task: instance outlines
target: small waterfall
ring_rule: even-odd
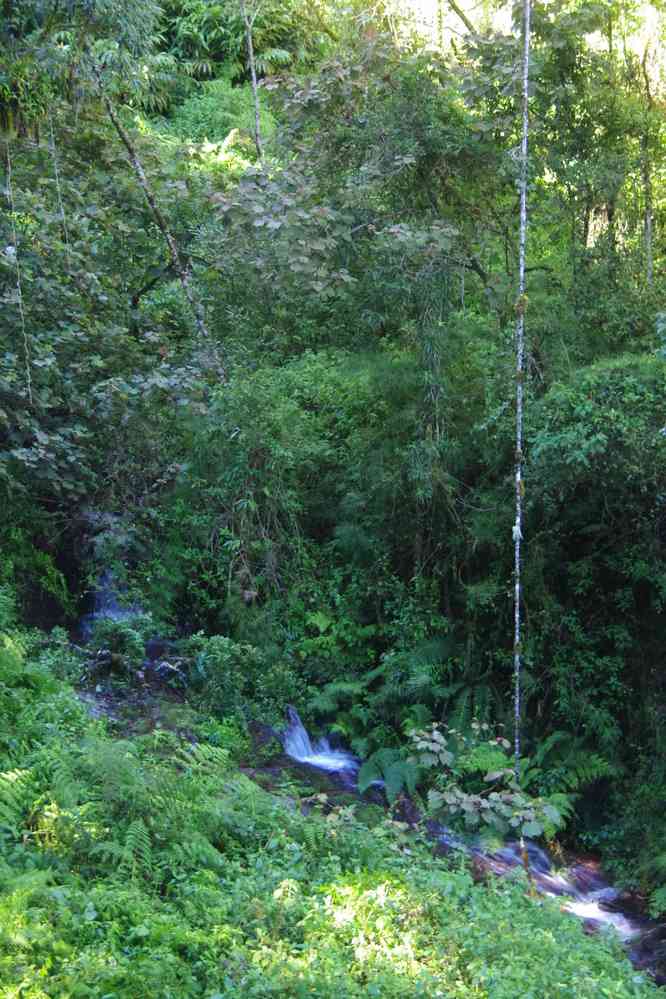
[[[120,603],[121,590],[112,570],[107,568],[101,573],[95,589],[93,617],[98,618],[106,617],[116,620],[122,620],[142,613],[142,609],[137,605],[128,605]]]
[[[295,760],[329,773],[339,773],[344,772],[356,775],[360,766],[360,760],[348,751],[338,749],[333,749],[326,738],[321,738],[313,745],[309,736],[302,723],[297,711],[289,705],[286,710],[288,725],[282,735],[283,746],[286,754]]]
[[[82,616],[79,622],[78,631],[82,639],[87,642],[90,638],[96,621],[103,619],[109,619],[117,621],[126,620],[144,613],[143,608],[135,604],[129,605],[121,603],[122,588],[119,584],[112,570],[106,567],[100,574],[93,593],[93,610]]]

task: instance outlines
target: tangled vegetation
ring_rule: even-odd
[[[637,996],[651,993],[607,943],[588,940],[571,918],[523,897],[523,885],[480,887],[391,824],[368,827],[356,807],[303,817],[280,800],[298,793],[261,790],[237,768],[251,758],[247,733],[254,722],[277,725],[289,703],[313,726],[325,727],[364,759],[361,784],[384,780],[393,801],[406,789],[441,819],[556,836],[564,847],[589,850],[658,917],[666,912],[666,856],[663,632],[666,591],[666,321],[663,12],[657,3],[533,2],[527,293],[517,301],[520,38],[504,7],[433,4],[433,24],[418,23],[409,3],[160,0],[8,0],[0,28],[0,527],[2,899],[0,985],[7,997],[274,995]],[[93,690],[102,666],[132,699],[146,644],[167,635],[177,724],[123,734],[112,720],[90,720],[67,684]],[[526,321],[523,549],[523,743],[518,776],[510,775],[513,606],[514,326],[517,308]],[[69,645],[106,571],[128,613],[99,624],[86,660]]]
[[[11,629],[4,631],[0,656],[0,717],[3,734],[0,781],[0,887],[0,994],[31,999],[153,995],[163,997],[329,997],[334,990],[349,996],[441,996],[509,999],[519,995],[637,998],[653,995],[653,986],[632,971],[615,940],[586,938],[576,918],[558,911],[557,903],[531,899],[522,880],[478,887],[464,866],[433,858],[429,846],[370,806],[338,804],[321,811],[326,798],[287,776],[281,786],[266,791],[238,770],[238,754],[247,750],[239,727],[222,726],[185,708],[167,725],[139,734],[140,717],[92,721],[71,688],[53,673],[48,663],[62,663],[62,649]],[[197,732],[196,743],[177,732],[183,720]],[[294,803],[301,800],[315,807],[304,817]]]

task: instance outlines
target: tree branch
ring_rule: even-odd
[[[206,325],[203,307],[192,287],[190,271],[182,260],[175,240],[148,181],[144,168],[134,144],[119,118],[109,96],[105,91],[99,67],[92,61],[92,71],[103,103],[109,117],[126,151],[153,217],[162,234],[168,249],[172,266],[180,281],[184,294],[193,314],[198,332],[203,340],[210,341],[210,335]],[[226,371],[222,365],[220,371],[222,379],[226,382]]]
[[[474,26],[455,0],[447,0],[451,9],[459,18],[471,34],[477,34],[476,30]]]

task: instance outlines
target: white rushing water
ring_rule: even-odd
[[[143,613],[143,609],[139,605],[122,603],[122,588],[119,584],[112,570],[107,568],[101,572],[94,589],[93,596],[93,607],[91,611],[83,616],[79,623],[79,630],[83,639],[87,641],[91,636],[96,621],[103,619],[109,619],[117,621],[128,620]]]
[[[601,907],[600,902],[592,898],[580,897],[564,904],[563,908],[582,919],[586,921],[591,921],[595,924],[612,927],[618,934],[621,940],[626,942],[637,936],[641,931],[641,927],[637,926],[633,921],[620,912],[609,911]]]
[[[645,929],[643,923],[627,916],[617,908],[618,893],[599,873],[594,865],[579,864],[568,870],[553,873],[550,855],[535,843],[527,841],[526,846],[531,876],[535,886],[542,895],[561,899],[561,908],[582,919],[590,930],[612,928],[624,943],[633,940]],[[288,725],[282,736],[285,753],[299,762],[329,773],[345,773],[355,783],[361,761],[348,751],[332,748],[325,737],[313,744],[295,709],[289,705],[287,711]],[[501,876],[522,865],[520,846],[517,842],[510,842],[495,852],[486,851],[478,844],[467,844],[445,827],[430,822],[430,834],[445,850],[458,849],[479,859],[491,873]]]
[[[292,758],[298,761],[330,773],[337,772],[347,772],[355,775],[359,771],[360,761],[351,753],[341,749],[333,749],[325,737],[313,744],[300,719],[299,715],[293,707],[287,706],[288,725],[282,737],[285,753]]]
[[[577,916],[589,926],[598,929],[611,926],[623,941],[627,942],[641,933],[643,926],[617,909],[616,904],[619,898],[619,892],[605,881],[596,868],[578,864],[569,871],[553,872],[550,858],[546,852],[535,844],[528,841],[526,845],[530,870],[535,885],[540,893],[549,897],[561,899],[561,908]],[[511,868],[522,864],[519,843],[512,843],[487,856]]]

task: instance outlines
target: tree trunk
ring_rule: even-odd
[[[260,164],[263,164],[263,151],[260,126],[260,107],[253,41],[253,26],[255,14],[251,20],[248,14],[245,0],[240,0],[240,8],[245,27],[246,41],[254,105],[254,137],[257,154]]]
[[[647,65],[649,54],[649,44],[645,50],[642,62],[642,68],[647,106],[646,120],[641,137],[641,168],[644,192],[644,236],[646,279],[649,288],[654,284],[653,236],[653,205],[652,166],[650,152],[650,119],[653,108],[653,101]]]
[[[458,17],[462,22],[470,33],[475,34],[476,32],[474,26],[455,0],[447,0],[451,9]]]

